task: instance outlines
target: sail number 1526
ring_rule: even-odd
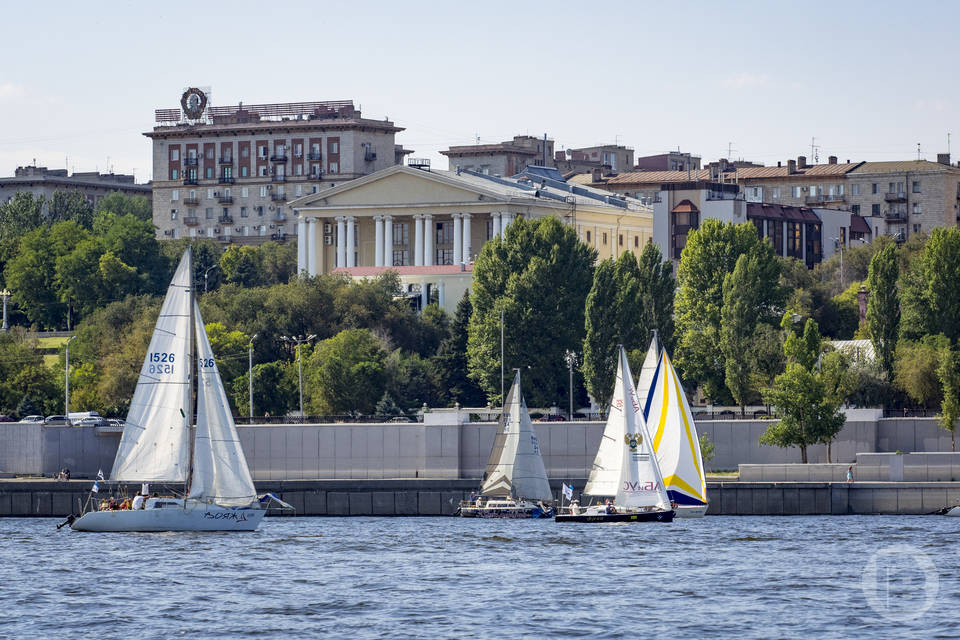
[[[169,374],[174,372],[174,366],[175,354],[164,352],[151,352],[148,357],[148,372],[154,374]]]

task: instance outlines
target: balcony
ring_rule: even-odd
[[[223,224],[233,224],[233,217],[230,215],[222,215],[218,217],[218,223]]]
[[[275,175],[271,176],[271,181],[274,182],[285,182],[286,180],[286,176],[284,175]]]
[[[217,197],[219,204],[233,204],[233,199],[232,195],[226,195],[222,194]]]
[[[276,241],[274,242],[284,243],[286,239],[286,233],[275,233],[270,236],[271,240]]]
[[[286,194],[282,192],[273,192],[270,196],[270,200],[277,202],[285,202],[287,199]]]
[[[685,224],[674,224],[673,231],[674,235],[684,235],[688,234],[693,230],[697,229],[697,227],[693,225]]]
[[[905,192],[889,192],[884,194],[884,200],[887,202],[907,202],[907,196]]]
[[[906,222],[906,212],[902,211],[894,210],[888,210],[884,212],[884,217],[887,222]]]
[[[309,152],[307,155],[307,159],[310,161],[321,161],[322,159],[322,154],[319,152]]]
[[[198,166],[198,164],[199,158],[195,157],[188,157],[184,159],[184,165],[187,166]]]
[[[805,197],[805,204],[812,205],[830,203],[845,203],[847,198],[842,194],[819,194],[817,195],[809,195]]]
[[[270,156],[270,161],[273,162],[283,163],[287,162],[288,158],[287,154],[284,152],[282,153],[276,153]]]
[[[195,177],[190,177],[183,180],[183,184],[186,186],[194,186],[198,185],[198,179]]]
[[[286,221],[287,217],[285,213],[281,212],[276,212],[272,214],[271,219],[274,222],[282,222]]]
[[[196,216],[187,216],[183,218],[183,220],[185,225],[191,226],[195,226],[199,224],[199,218]]]
[[[217,179],[219,184],[234,184],[237,180],[231,176],[221,176]]]
[[[199,206],[199,199],[194,197],[188,197],[183,199],[184,206]]]
[[[223,157],[219,157],[219,163],[222,164],[226,165],[227,164],[232,165],[233,161],[232,156],[227,156]]]

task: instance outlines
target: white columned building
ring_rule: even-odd
[[[356,220],[354,216],[347,216],[347,227],[346,250],[347,258],[346,267],[355,267],[356,257],[355,247],[356,245]]]
[[[471,214],[466,213],[461,215],[463,220],[462,227],[462,262],[467,263],[471,262],[471,253],[472,249],[471,242]]]
[[[424,248],[423,243],[423,217],[419,214],[414,215],[415,236],[413,262],[414,266],[423,266],[423,261]]]
[[[384,215],[384,222],[385,231],[384,236],[384,245],[383,249],[384,261],[383,266],[393,266],[393,246],[394,242],[393,237],[393,217],[390,215]]]
[[[384,232],[384,225],[383,216],[379,215],[374,217],[375,223],[375,266],[380,267],[384,266],[385,243]]]
[[[442,279],[438,284],[438,304],[441,308],[445,308],[445,283]]]
[[[346,266],[346,237],[345,220],[344,216],[336,216],[337,226],[337,249],[336,268],[342,268]]]
[[[302,215],[298,221],[298,260],[297,273],[299,274],[308,269],[307,261],[308,249],[307,245],[308,241],[306,235],[306,220]]]
[[[427,266],[432,266],[434,263],[434,241],[435,231],[433,223],[433,216],[430,214],[424,214],[425,241],[424,248],[424,259],[423,264]]]
[[[421,309],[423,309],[429,304],[427,282],[422,279],[420,284],[421,290],[420,292],[421,296]]]
[[[462,261],[462,221],[461,214],[457,213],[452,214],[454,224],[453,239],[453,249],[454,253],[453,260],[453,264],[460,264]]]
[[[492,222],[492,226],[491,239],[497,237],[501,235],[501,212],[491,212]]]
[[[308,235],[309,239],[308,248],[308,271],[310,276],[316,276],[320,274],[321,254],[323,250],[323,222],[318,218],[310,218],[309,231]]]

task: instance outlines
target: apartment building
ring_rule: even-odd
[[[630,170],[633,166],[634,151],[632,148],[620,145],[609,144],[590,147],[570,149],[557,151],[555,155],[555,166],[564,174],[576,172],[592,171],[597,168],[604,174],[621,172]]]
[[[351,101],[312,102],[211,107],[202,91],[192,88],[183,93],[180,109],[160,109],[155,112],[156,126],[144,135],[153,141],[153,217],[159,238],[208,237],[227,243],[259,243],[270,240],[283,241],[297,230],[288,201],[363,176],[399,163],[407,152],[395,144],[395,135],[404,129],[389,121],[364,118]]]
[[[667,153],[640,157],[636,159],[633,169],[637,171],[686,171],[688,168],[696,170],[701,168],[701,157],[677,151]]]
[[[151,184],[136,184],[134,175],[93,172],[75,172],[70,175],[66,169],[50,169],[40,166],[30,165],[17,167],[14,177],[0,178],[0,202],[6,202],[19,192],[29,192],[36,198],[44,198],[43,214],[48,214],[47,205],[55,192],[79,192],[95,207],[103,197],[113,192],[117,192],[131,196],[141,195],[150,199],[152,195]]]
[[[484,174],[498,176],[511,176],[521,173],[527,166],[536,166],[555,167],[554,141],[546,137],[538,138],[526,135],[518,135],[511,140],[493,144],[484,144],[453,146],[439,153],[448,157],[450,170],[469,170]]]

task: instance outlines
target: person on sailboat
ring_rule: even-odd
[[[132,503],[132,510],[140,510],[144,508],[145,502],[145,497],[139,490],[135,496]]]
[[[577,516],[580,512],[580,508],[578,500],[575,499],[571,501],[570,508],[570,513]]]

